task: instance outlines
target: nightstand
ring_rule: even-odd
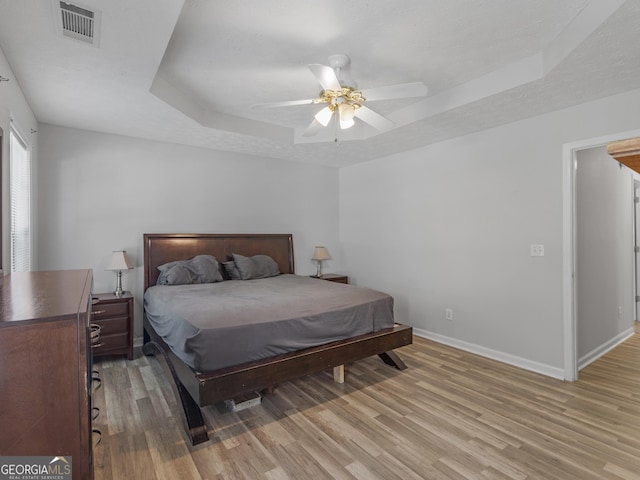
[[[331,281],[336,283],[340,283],[347,284],[349,283],[348,278],[349,277],[345,275],[333,274],[322,274],[319,278],[324,280]]]
[[[133,360],[133,296],[125,291],[121,296],[117,296],[112,293],[105,293],[93,294],[92,317],[91,322],[100,325],[101,329],[98,344],[93,350],[94,357],[109,355],[125,354],[129,360]]]

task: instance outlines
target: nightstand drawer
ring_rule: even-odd
[[[94,305],[93,304],[92,313],[95,320],[100,319],[105,317],[124,316],[128,316],[128,303],[99,303]]]
[[[127,332],[119,334],[113,335],[101,335],[99,339],[99,346],[95,347],[94,354],[101,354],[106,353],[112,350],[119,349],[124,349],[128,348],[129,343],[128,334]]]
[[[128,331],[128,316],[119,317],[104,319],[98,319],[93,322],[101,327],[100,336],[101,338],[106,335],[125,333],[129,332]]]

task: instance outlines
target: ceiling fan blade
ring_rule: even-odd
[[[251,105],[250,109],[257,109],[272,108],[293,106],[300,105],[304,105],[316,103],[316,99],[306,99],[304,100],[286,101],[278,102],[264,103]]]
[[[303,132],[302,135],[304,137],[309,137],[314,136],[321,132],[324,128],[324,126],[314,118],[314,119],[306,128]]]
[[[417,97],[426,96],[429,88],[422,82],[415,82],[413,83],[400,84],[366,89],[361,91],[362,95],[369,101]]]
[[[342,88],[338,79],[334,71],[331,67],[319,64],[310,64],[309,68],[314,75],[315,75],[323,89],[326,90],[338,91]]]
[[[391,129],[395,127],[395,123],[370,109],[365,106],[363,106],[355,110],[355,116],[364,122],[381,131],[386,131]]]

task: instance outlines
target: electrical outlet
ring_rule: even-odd
[[[531,244],[530,247],[530,256],[535,257],[540,257],[544,256],[544,245],[542,244]]]
[[[446,308],[445,311],[445,320],[449,320],[449,321],[453,320],[453,310],[450,308]]]

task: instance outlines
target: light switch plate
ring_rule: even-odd
[[[530,247],[530,255],[533,257],[540,257],[544,256],[544,245],[542,244],[531,244]]]

